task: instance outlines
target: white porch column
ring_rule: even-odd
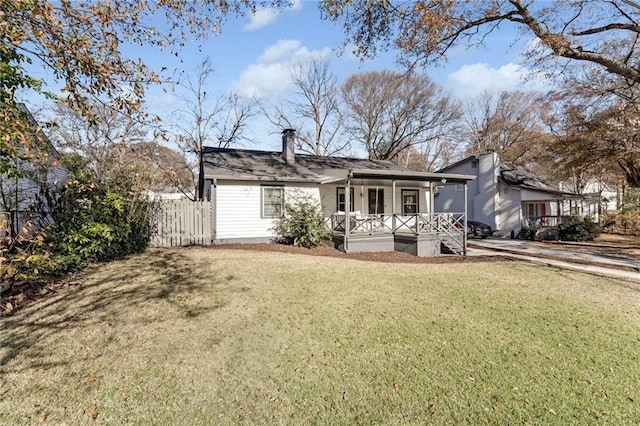
[[[434,191],[433,183],[431,180],[429,183],[429,192],[430,196],[429,203],[429,212],[431,216],[435,213],[434,210],[434,205],[435,199],[433,191]]]
[[[396,227],[396,211],[395,207],[396,199],[396,181],[392,179],[392,233],[395,233]]]
[[[345,252],[348,253],[348,243],[350,227],[350,215],[351,211],[350,206],[351,201],[350,198],[350,193],[351,183],[349,178],[347,178],[345,184],[345,214],[344,235],[343,244]]]
[[[468,185],[467,181],[465,181],[464,186],[464,214],[463,227],[464,225],[463,232],[463,255],[465,255],[466,257],[467,251],[467,213],[468,189]]]

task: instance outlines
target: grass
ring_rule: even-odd
[[[285,254],[196,248],[177,250],[154,250],[84,272],[60,295],[0,321],[0,424],[189,424],[528,424],[639,424],[640,412],[640,284],[519,262],[427,265],[385,264]]]

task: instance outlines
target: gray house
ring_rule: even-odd
[[[485,223],[497,230],[497,235],[510,235],[512,231],[516,233],[523,229],[530,230],[555,226],[566,217],[576,213],[575,207],[579,205],[582,195],[563,191],[545,182],[521,165],[500,161],[498,154],[492,152],[479,156],[470,156],[439,171],[443,173],[458,173],[477,177],[468,185],[467,211],[469,219]],[[441,212],[458,211],[463,208],[458,194],[464,190],[460,185],[442,187],[435,199],[435,210]]]
[[[320,203],[327,225],[333,233],[332,241],[335,246],[347,252],[400,250],[423,256],[437,254],[441,248],[456,253],[466,253],[464,192],[459,193],[461,211],[439,214],[434,213],[434,187],[444,184],[465,187],[473,177],[459,174],[414,172],[391,162],[350,158],[303,155],[294,153],[295,131],[286,129],[283,133],[282,152],[276,152],[236,149],[206,148],[202,154],[204,182],[201,198],[211,200],[213,207],[213,243],[242,242],[269,242],[275,237],[273,230],[274,221],[283,215],[285,202],[293,202],[300,196]]]
[[[46,135],[38,126],[32,115],[24,104],[18,104],[18,109],[25,114],[34,131],[35,147],[38,151],[38,156],[28,155],[24,151],[11,158],[13,171],[11,174],[0,174],[0,239],[13,239],[22,234],[29,234],[49,224],[52,219],[51,215],[52,209],[56,203],[60,190],[66,181],[68,172],[66,166],[60,161],[58,153]]]

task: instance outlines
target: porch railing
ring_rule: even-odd
[[[392,214],[374,215],[362,215],[352,212],[349,216],[349,235],[369,235],[390,233],[419,235],[428,234],[435,235],[452,251],[458,253],[464,252],[465,229],[464,224],[465,215],[461,213],[421,213],[409,215]],[[337,213],[324,220],[331,232],[340,234],[345,232],[346,217],[345,213]]]
[[[522,229],[531,230],[536,230],[547,227],[556,227],[561,224],[581,222],[584,220],[584,216],[576,215],[567,215],[563,216],[534,216],[524,217],[521,222]]]

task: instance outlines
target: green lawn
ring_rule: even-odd
[[[585,424],[640,425],[640,284],[517,262],[428,265],[384,264],[276,253],[193,248],[154,250],[84,272],[58,296],[0,321],[0,424],[84,424],[93,420],[99,424],[385,424]]]

